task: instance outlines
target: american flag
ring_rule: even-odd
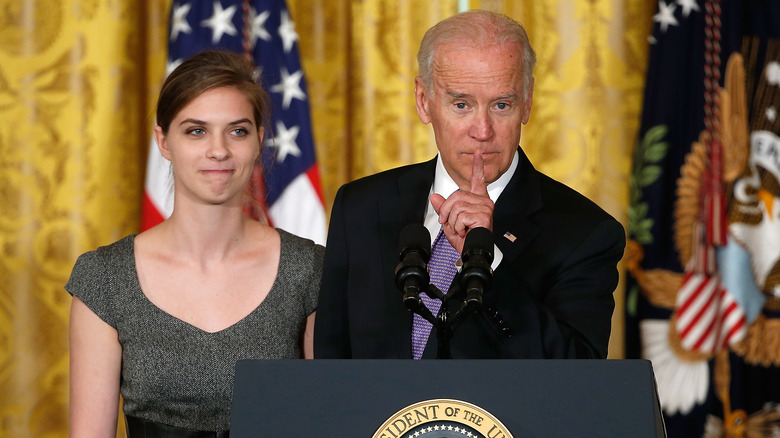
[[[172,4],[169,23],[169,43],[167,71],[171,71],[186,58],[207,49],[222,49],[245,54],[253,59],[261,76],[264,89],[269,92],[272,104],[271,135],[267,135],[261,160],[264,178],[250,181],[251,190],[263,207],[265,216],[271,225],[324,244],[326,232],[326,222],[322,192],[315,155],[306,85],[297,46],[298,37],[293,20],[283,0],[205,0],[177,1]],[[145,230],[160,222],[172,213],[172,191],[168,184],[168,170],[166,162],[152,142],[148,159],[141,229]],[[247,207],[247,212],[256,217],[261,215]]]

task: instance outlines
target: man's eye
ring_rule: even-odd
[[[496,106],[498,109],[503,110],[508,108],[508,104],[503,102],[499,102],[501,103],[497,103]]]
[[[460,109],[464,109],[468,106],[464,103],[457,103],[455,104],[456,108]]]

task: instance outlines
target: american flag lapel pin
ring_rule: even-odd
[[[515,242],[516,238],[511,232],[507,231],[508,232],[505,232],[503,236],[508,240],[511,242]]]

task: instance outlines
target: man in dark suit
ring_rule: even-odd
[[[394,278],[401,229],[409,223],[424,224],[434,238],[432,259],[453,249],[461,254],[466,234],[477,226],[492,230],[495,254],[492,285],[485,291],[480,311],[466,315],[454,329],[450,343],[452,358],[606,358],[614,300],[612,294],[618,282],[617,264],[623,253],[626,240],[622,226],[603,210],[573,190],[536,171],[519,146],[522,125],[528,122],[532,102],[535,55],[522,26],[505,16],[484,11],[469,11],[440,22],[425,34],[418,56],[420,74],[414,82],[418,114],[423,123],[432,124],[439,155],[429,162],[394,169],[344,185],[337,194],[332,211],[315,330],[315,358],[434,358],[439,345],[429,323],[407,311]],[[452,297],[445,306],[453,314],[464,300]],[[432,313],[437,314],[439,303],[429,299]],[[449,276],[441,290],[452,280]]]

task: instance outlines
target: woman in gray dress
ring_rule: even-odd
[[[154,134],[161,155],[171,162],[174,187],[174,208],[171,217],[149,230],[79,256],[66,288],[73,296],[70,327],[70,437],[115,437],[120,393],[129,437],[227,437],[235,361],[247,358],[310,358],[313,321],[322,267],[323,248],[312,242],[270,227],[243,215],[245,190],[261,148],[264,135],[263,121],[268,115],[267,94],[253,80],[254,67],[240,55],[210,50],[186,60],[167,77],[159,96]]]

